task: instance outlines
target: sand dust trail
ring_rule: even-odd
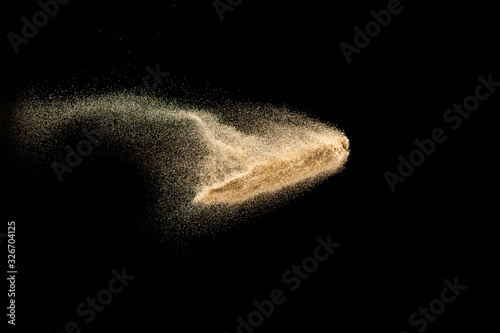
[[[18,104],[14,113],[12,133],[19,152],[35,168],[49,169],[54,160],[64,162],[64,149],[69,134],[84,138],[81,134],[82,130],[96,128],[98,123],[105,121],[112,126],[103,135],[103,145],[95,148],[94,155],[101,159],[113,159],[120,156],[136,162],[149,177],[152,191],[160,193],[151,204],[152,216],[166,225],[177,224],[177,232],[185,227],[178,222],[200,225],[200,219],[192,217],[202,210],[205,218],[211,215],[220,217],[219,213],[228,207],[237,207],[251,202],[255,209],[270,196],[286,201],[291,188],[296,192],[298,186],[316,180],[321,180],[342,170],[349,156],[349,141],[345,134],[333,126],[285,109],[267,105],[233,103],[212,109],[198,108],[192,105],[178,105],[166,99],[149,96],[136,96],[127,92],[121,92],[90,96],[41,98],[33,96]],[[74,172],[86,172],[82,169]]]

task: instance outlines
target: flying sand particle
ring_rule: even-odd
[[[55,159],[60,159],[67,131],[77,133],[86,128],[95,128],[95,122],[106,121],[113,124],[112,129],[105,133],[99,157],[112,159],[123,156],[136,162],[153,179],[152,188],[162,193],[151,206],[156,218],[162,214],[165,220],[176,220],[175,216],[184,215],[183,221],[194,212],[210,210],[209,215],[218,214],[217,210],[266,200],[269,195],[286,200],[288,194],[302,184],[323,179],[343,169],[349,155],[349,141],[345,134],[334,127],[284,109],[271,106],[230,104],[216,109],[209,109],[178,105],[161,98],[149,96],[136,96],[126,92],[94,96],[44,99],[33,97],[22,102],[16,110],[14,118],[14,138],[22,155],[45,168]]]

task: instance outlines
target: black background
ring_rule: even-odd
[[[187,248],[174,253],[162,250],[162,245],[145,242],[137,234],[144,185],[133,169],[121,164],[85,165],[61,185],[53,176],[25,174],[9,145],[2,144],[2,223],[17,221],[17,331],[61,332],[67,321],[83,322],[74,312],[77,305],[107,286],[113,268],[137,276],[91,324],[81,324],[82,332],[121,331],[236,332],[236,318],[254,310],[252,301],[267,299],[272,289],[285,288],[280,275],[313,252],[317,237],[331,234],[334,241],[343,244],[296,292],[287,293],[287,300],[256,332],[358,332],[362,331],[417,332],[408,325],[408,316],[440,295],[444,279],[457,280],[469,288],[428,327],[427,332],[485,331],[497,312],[486,300],[494,300],[492,283],[495,215],[491,215],[495,197],[496,148],[493,144],[498,97],[496,92],[455,132],[442,121],[443,112],[474,92],[479,74],[500,80],[498,68],[498,21],[492,4],[450,2],[438,5],[429,1],[403,2],[404,10],[348,65],[338,45],[343,41],[352,44],[355,26],[363,27],[371,18],[370,11],[387,8],[387,1],[339,1],[334,3],[246,0],[221,22],[210,1],[73,1],[60,7],[60,12],[16,55],[5,36],[11,31],[19,34],[22,16],[30,18],[39,8],[36,1],[2,2],[1,84],[4,95],[39,83],[53,87],[69,82],[82,85],[102,79],[95,89],[105,89],[112,85],[129,88],[140,84],[147,65],[171,72],[168,85],[187,84],[200,94],[219,88],[231,99],[284,104],[304,110],[343,129],[350,140],[351,155],[344,171],[278,210],[246,222],[233,229],[189,242]],[[415,147],[413,140],[428,138],[435,127],[445,128],[449,138],[392,194],[383,176],[385,171],[397,172],[398,155],[407,156]]]

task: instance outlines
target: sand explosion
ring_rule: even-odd
[[[286,198],[288,189],[334,174],[342,169],[349,155],[349,140],[340,130],[295,112],[267,105],[234,103],[211,109],[198,108],[191,105],[179,105],[165,99],[122,92],[97,96],[42,99],[33,97],[22,102],[15,111],[13,128],[14,138],[22,155],[35,161],[43,168],[48,168],[53,160],[62,160],[62,150],[68,133],[81,133],[82,129],[94,128],[98,122],[106,121],[112,126],[103,135],[103,146],[98,154],[103,159],[121,156],[134,161],[153,179],[155,189],[164,193],[154,205],[156,216],[223,206],[236,206],[252,201],[264,200],[269,195]]]

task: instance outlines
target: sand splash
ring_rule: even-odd
[[[349,155],[349,140],[341,131],[332,126],[288,110],[267,105],[233,103],[211,109],[198,108],[192,105],[180,105],[166,99],[148,96],[136,96],[126,92],[101,95],[43,99],[32,97],[20,103],[15,111],[13,128],[14,138],[22,155],[32,160],[42,168],[49,168],[52,160],[62,160],[62,150],[67,133],[81,133],[82,129],[94,128],[98,122],[106,121],[113,126],[106,133],[102,133],[105,144],[98,153],[101,159],[112,159],[120,156],[136,162],[153,180],[153,189],[163,193],[152,205],[155,218],[163,215],[165,220],[175,220],[174,216],[185,215],[197,210],[216,209],[221,206],[232,207],[265,199],[270,195],[286,200],[289,189],[314,180],[322,179],[341,171]]]

